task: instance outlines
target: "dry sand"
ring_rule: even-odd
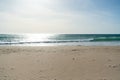
[[[82,46],[64,46],[44,47],[33,47],[7,46],[1,46],[0,49],[0,80],[120,80],[120,46],[118,47],[98,47],[92,46],[88,47]]]

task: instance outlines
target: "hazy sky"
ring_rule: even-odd
[[[120,33],[120,0],[0,0],[0,33]]]

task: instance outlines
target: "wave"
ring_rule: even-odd
[[[0,42],[0,45],[7,45],[12,44],[10,45],[15,44],[31,44],[44,43],[71,43],[84,42],[101,42],[106,41],[104,42],[109,41],[120,41],[120,38],[106,38],[100,37],[102,38],[93,38],[87,39],[73,40],[56,40],[42,41],[29,41],[31,42],[27,41],[15,42]]]
[[[99,37],[97,38],[92,38],[94,39],[89,41],[120,41],[120,37]]]
[[[83,41],[73,40],[61,40],[59,41],[42,41],[30,42],[0,42],[0,45],[9,44],[29,44],[36,43],[34,44],[39,43],[63,43],[76,42],[81,42]]]
[[[23,34],[25,35],[19,35],[15,34],[17,35],[7,34],[0,34],[0,45],[8,45],[17,44],[15,45],[20,44],[36,44],[47,43],[45,44],[54,43],[52,44],[56,43],[54,44],[59,43],[63,44],[66,43],[75,43],[90,42],[111,42],[120,41],[120,36],[119,34],[115,35],[117,34],[112,35],[104,34],[100,35],[102,34],[57,34],[49,35],[43,34],[45,35],[40,34],[30,35],[32,34],[28,35]]]

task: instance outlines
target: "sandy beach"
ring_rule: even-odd
[[[102,47],[90,46],[61,46],[41,47],[15,46],[1,46],[0,49],[0,80],[120,80],[120,46],[118,47],[107,46]]]

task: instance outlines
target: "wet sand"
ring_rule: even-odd
[[[0,49],[0,80],[120,80],[120,46],[118,47],[112,47],[108,46],[106,47],[102,47],[88,46],[90,47],[84,46],[63,46],[43,47],[34,47],[12,46],[1,46]]]

